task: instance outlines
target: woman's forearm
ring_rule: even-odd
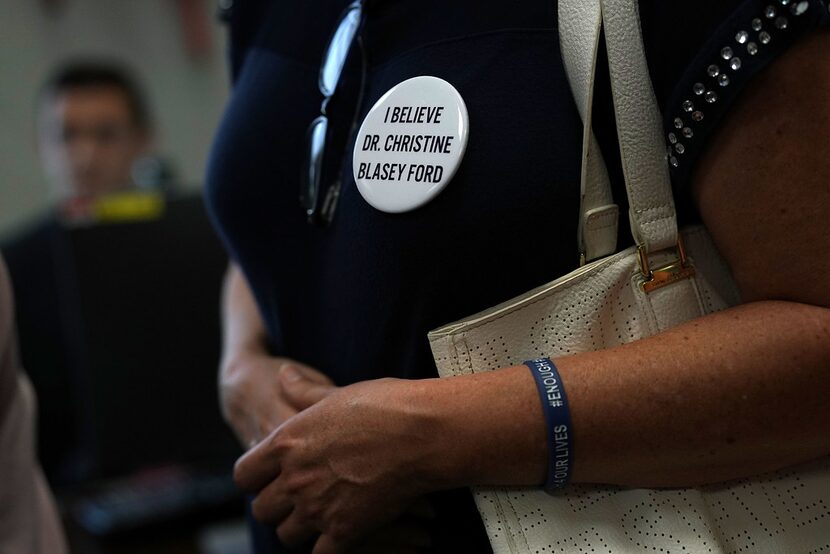
[[[237,264],[231,263],[228,268],[225,278],[222,295],[221,304],[223,339],[221,369],[230,367],[234,359],[243,353],[252,351],[266,352],[267,334],[264,323],[256,305],[253,295],[248,284]]]
[[[830,309],[785,302],[755,302],[701,318],[661,334],[620,347],[555,359],[570,402],[574,436],[573,481],[641,486],[689,486],[756,474],[830,454]],[[547,455],[545,425],[535,384],[526,366],[517,366],[506,370],[437,381],[419,390],[436,411],[437,465],[430,470],[442,486],[485,484],[539,484],[545,479]]]

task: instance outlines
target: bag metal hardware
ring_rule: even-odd
[[[638,261],[640,270],[644,279],[640,284],[641,289],[647,294],[653,291],[671,284],[695,276],[695,270],[693,266],[689,264],[687,259],[684,244],[679,234],[676,246],[678,259],[657,268],[652,269],[649,264],[648,255],[642,246],[638,246]]]

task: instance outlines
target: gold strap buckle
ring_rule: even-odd
[[[676,246],[678,259],[657,268],[652,269],[648,259],[648,255],[642,246],[638,247],[638,261],[640,270],[644,279],[640,286],[645,293],[649,293],[653,291],[678,281],[693,277],[695,274],[695,269],[688,262],[682,239],[679,234]]]

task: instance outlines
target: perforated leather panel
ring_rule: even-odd
[[[556,497],[535,489],[477,489],[476,501],[496,553],[618,553],[622,552],[723,553],[758,552],[803,553],[830,552],[830,458],[759,478],[698,489],[656,490],[571,486]],[[629,249],[487,311],[430,333],[430,341],[441,376],[475,373],[512,365],[540,356],[554,357],[614,346],[643,338],[686,320],[736,304],[740,298],[729,274],[705,231],[700,227],[683,232],[689,256],[698,273],[696,278],[674,284],[649,295],[641,292],[635,250]]]

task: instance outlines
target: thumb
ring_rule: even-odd
[[[315,404],[329,395],[337,389],[337,387],[329,384],[320,383],[309,379],[302,374],[297,368],[290,364],[287,364],[281,369],[279,377],[285,401],[297,410],[301,411]]]

